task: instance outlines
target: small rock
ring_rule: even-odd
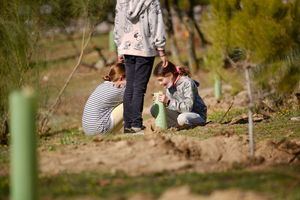
[[[243,124],[248,123],[248,116],[247,114],[243,114],[241,115],[236,117],[232,119],[229,123],[230,125],[239,124]],[[271,118],[269,116],[255,113],[254,115],[253,113],[253,122],[260,122],[266,119],[267,119]]]
[[[300,116],[296,117],[293,117],[289,120],[294,121],[300,121]]]

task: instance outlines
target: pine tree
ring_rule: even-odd
[[[34,10],[37,8],[34,2],[27,1],[22,2],[15,0],[4,0],[0,2],[0,143],[7,143],[7,139],[6,136],[8,132],[8,124],[7,126],[8,118],[8,93],[12,90],[18,88],[26,84],[32,84],[31,81],[37,80],[35,67],[31,62],[32,59],[35,52],[35,42],[38,38],[36,34],[34,34],[35,30],[34,19]]]
[[[7,123],[8,119],[7,100],[9,92],[25,85],[29,85],[38,89],[38,71],[40,63],[36,62],[35,58],[39,57],[41,53],[39,47],[39,41],[43,37],[43,33],[54,27],[68,26],[72,21],[77,20],[83,17],[87,18],[89,24],[94,25],[98,22],[107,18],[107,13],[112,11],[114,6],[114,1],[104,0],[25,0],[21,1],[17,0],[1,0],[0,3],[0,143],[7,143],[7,138],[8,128]]]
[[[245,70],[250,100],[252,99],[251,88],[249,88],[250,82],[250,76],[264,84],[272,87],[267,81],[272,80],[273,85],[276,85],[276,89],[281,89],[280,84],[291,91],[299,82],[299,78],[294,78],[300,76],[299,63],[299,47],[300,43],[299,38],[299,0],[284,2],[281,0],[267,0],[263,1],[257,0],[223,0],[225,1],[212,0],[211,12],[206,25],[208,27],[207,32],[212,45],[208,52],[207,59],[207,64],[211,64],[216,72],[224,70],[221,68],[227,65],[225,61],[231,65]],[[250,102],[249,109],[249,123],[251,120],[251,113],[253,106],[253,102]],[[292,84],[288,81],[289,77],[293,79]],[[254,70],[255,74],[251,76],[249,74]],[[249,124],[249,133],[251,128]]]
[[[276,78],[276,89],[285,88],[290,91],[297,85],[297,81],[289,82],[281,82],[292,71],[299,75],[299,70],[296,66],[292,67],[299,58],[299,20],[299,0],[292,1],[285,3],[280,0],[268,0],[264,1],[254,0],[230,0],[220,1],[212,0],[211,17],[210,21],[205,24],[208,28],[207,34],[213,44],[208,53],[215,53],[220,55],[218,61],[214,61],[217,69],[224,66],[224,60],[236,49],[240,49],[244,54],[242,59],[248,57],[250,62],[256,65],[255,71],[260,72],[255,74],[255,78],[266,85],[266,81]]]

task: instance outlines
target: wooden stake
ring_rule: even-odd
[[[249,148],[250,156],[253,157],[254,157],[254,144],[253,127],[253,113],[252,111],[254,106],[252,94],[251,87],[250,71],[250,67],[246,66],[245,69],[245,75],[247,87],[248,96],[249,98],[248,115],[248,125],[249,143]]]

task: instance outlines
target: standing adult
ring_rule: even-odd
[[[126,87],[124,95],[124,133],[141,133],[144,128],[143,123],[142,114],[144,101],[144,97],[152,70],[155,56],[159,55],[165,67],[168,63],[165,51],[166,37],[162,13],[159,0],[117,0],[114,33],[114,37],[118,50],[118,62],[125,62],[126,74]]]

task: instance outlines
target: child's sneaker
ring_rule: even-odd
[[[144,135],[144,131],[145,127],[144,126],[140,128],[138,127],[134,127],[130,128],[135,132],[132,134],[139,135]]]
[[[147,127],[143,126],[141,128],[139,127],[125,128],[124,127],[124,132],[125,134],[136,135],[144,135],[144,129]]]
[[[134,129],[133,131],[132,128],[124,128],[123,134],[124,133],[125,134],[129,134],[134,133]]]

